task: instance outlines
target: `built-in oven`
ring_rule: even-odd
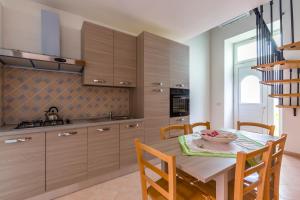
[[[189,115],[189,91],[190,90],[186,89],[170,88],[170,117],[174,117],[187,116]]]

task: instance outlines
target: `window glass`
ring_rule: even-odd
[[[241,103],[245,103],[243,104],[250,103],[260,103],[261,101],[261,89],[258,77],[253,75],[249,75],[242,79],[240,86],[240,92],[241,98],[240,96]]]
[[[256,41],[254,41],[252,42],[238,46],[237,49],[237,61],[238,63],[244,61],[256,58],[257,56],[257,54]]]

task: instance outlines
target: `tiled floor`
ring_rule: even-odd
[[[88,188],[74,193],[57,199],[58,200],[140,200],[141,198],[139,175],[138,173],[133,173],[128,175]],[[296,200],[300,199],[300,164],[300,160],[289,156],[285,156],[284,159],[281,174],[280,196],[280,200]]]

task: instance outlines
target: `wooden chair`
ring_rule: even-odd
[[[264,200],[264,192],[266,183],[267,175],[267,170],[268,170],[271,158],[272,142],[268,142],[266,146],[262,148],[248,153],[242,152],[238,152],[237,156],[237,160],[235,176],[233,193],[234,200],[253,199],[254,196],[256,200]],[[245,178],[253,174],[259,175],[256,181],[249,184],[249,183],[245,181]],[[251,159],[256,159],[261,156],[261,161],[256,163],[254,166],[247,168],[247,162]]]
[[[151,147],[141,143],[139,139],[135,139],[135,144],[140,175],[141,184],[142,190],[142,196],[143,200],[147,200],[149,195],[152,200],[197,200],[207,200],[206,194],[202,192],[196,188],[187,183],[176,178],[176,161],[175,156],[168,155],[161,152]],[[143,156],[145,152],[167,163],[167,172],[161,170],[154,165],[147,161]],[[158,181],[155,181],[148,176],[145,171],[146,168],[155,173],[161,177]],[[147,186],[149,183],[149,187]]]
[[[173,130],[180,130],[184,133],[182,134],[188,134],[189,132],[189,128],[187,126],[183,125],[171,125],[169,126],[160,128],[160,136],[161,140],[164,140],[169,139],[174,137],[170,136],[170,131]],[[177,137],[176,135],[175,137]]]
[[[268,130],[269,131],[268,134],[272,136],[274,135],[275,127],[274,125],[268,125],[260,123],[250,122],[243,122],[237,121],[237,129],[240,130],[241,126],[251,126],[263,128]]]
[[[248,153],[242,152],[238,152],[237,157],[237,162],[235,172],[235,180],[229,183],[229,200],[265,200],[264,195],[265,190],[267,181],[267,171],[269,167],[271,159],[272,142],[268,142],[266,146],[262,148]],[[205,184],[199,181],[197,182],[193,182],[195,187],[199,188],[203,192],[208,194],[206,195],[215,197],[215,192],[216,188],[215,183],[209,183]],[[256,164],[252,166],[247,168],[247,164],[249,159],[256,159],[260,157],[261,158]],[[257,174],[257,179],[253,182],[250,183],[245,179],[252,174]]]
[[[193,123],[189,125],[189,133],[193,133],[193,129],[194,127],[198,127],[201,126],[206,127],[207,130],[210,130],[210,122],[206,121],[208,122],[199,122]]]

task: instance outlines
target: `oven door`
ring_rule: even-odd
[[[184,95],[180,95],[176,94],[178,95],[171,95],[170,102],[170,117],[188,116],[189,114],[189,96]]]

